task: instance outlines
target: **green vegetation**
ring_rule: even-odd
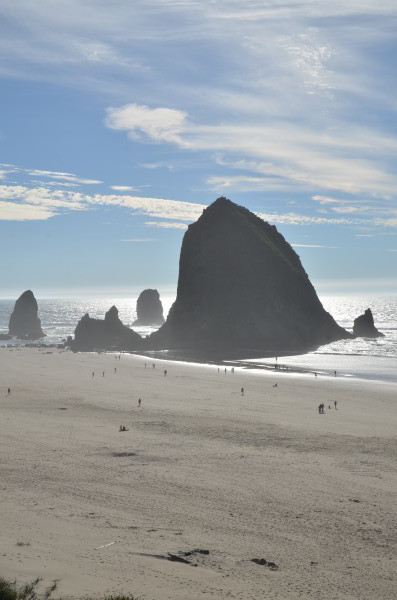
[[[11,582],[0,577],[0,600],[49,600],[52,594],[57,587],[58,580],[54,580],[51,585],[42,592],[38,592],[37,587],[41,580],[42,579],[38,578],[32,582],[21,586],[17,585],[16,581]],[[80,600],[139,600],[138,597],[128,594],[117,595],[110,595],[99,599],[96,597],[85,597]]]

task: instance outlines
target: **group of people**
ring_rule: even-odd
[[[320,403],[318,406],[318,410],[319,414],[325,414],[325,405],[324,403]],[[337,400],[334,401],[334,407],[336,411],[337,409]],[[328,409],[331,409],[331,405],[328,405]]]

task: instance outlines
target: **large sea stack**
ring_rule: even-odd
[[[296,253],[274,226],[268,224],[248,210],[221,196],[204,211],[198,221],[189,226],[182,243],[177,296],[164,325],[150,337],[149,344],[156,348],[182,349],[203,352],[219,351],[226,353],[248,354],[252,351],[269,354],[306,351],[337,340],[353,336],[337,324],[329,313],[325,311]]]
[[[132,325],[162,325],[165,320],[163,314],[163,307],[160,299],[159,292],[155,289],[145,289],[140,294],[138,298],[136,308],[137,314],[137,318]]]
[[[104,320],[91,318],[88,313],[83,316],[76,327],[74,340],[70,341],[71,350],[78,351],[111,350],[138,350],[142,348],[143,344],[143,339],[135,332],[124,325],[118,317],[118,310],[114,305],[106,312]]]
[[[363,314],[359,316],[354,320],[353,331],[354,335],[358,337],[370,337],[374,338],[379,337],[384,337],[384,334],[382,333],[375,327],[372,312],[369,307]]]
[[[33,293],[31,290],[27,290],[19,297],[15,303],[14,309],[10,317],[9,326],[9,335],[22,339],[32,340],[42,338],[46,335],[41,328],[41,321],[38,317],[38,305]]]

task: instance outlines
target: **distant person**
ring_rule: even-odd
[[[8,395],[12,394],[11,393],[11,389],[9,386],[8,391]]]
[[[114,368],[114,373],[118,372],[117,371],[117,369],[115,366]]]
[[[225,375],[227,373],[227,369],[225,367],[224,371]]]
[[[152,367],[154,370],[156,365],[154,363],[153,362]]]
[[[234,368],[233,366],[231,370],[232,374],[234,374]]]
[[[128,427],[127,429],[124,425],[120,425],[119,431],[122,432],[128,431]]]
[[[320,403],[318,407],[318,411],[320,415],[321,414],[323,413],[323,405]]]
[[[335,378],[336,377],[336,373],[337,374],[335,369],[334,374]]]
[[[330,406],[329,404],[328,409],[331,409],[331,405]]]
[[[164,370],[164,377],[168,376],[167,375],[167,370]]]
[[[141,398],[139,398],[138,401],[138,407],[141,407]]]
[[[94,370],[92,373],[92,378],[94,378],[95,374]]]
[[[244,396],[244,389],[242,386],[241,391],[241,396]]]
[[[147,368],[147,364],[145,361],[144,368],[146,369]]]
[[[105,372],[104,370],[102,376],[104,377],[105,376]]]
[[[337,399],[336,401],[335,399],[334,404],[335,409],[337,409]]]
[[[315,377],[316,379],[317,377],[317,373],[314,373]]]

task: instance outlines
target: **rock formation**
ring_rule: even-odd
[[[27,290],[18,298],[15,304],[14,309],[11,315],[9,323],[9,335],[22,339],[38,339],[44,337],[45,335],[41,328],[41,322],[38,316],[38,305],[33,293],[31,290]]]
[[[154,289],[147,289],[142,291],[138,298],[136,308],[137,314],[137,318],[132,325],[162,325],[165,320],[163,314],[163,308],[158,291]]]
[[[114,305],[106,312],[104,320],[91,318],[88,313],[84,315],[76,326],[74,340],[68,340],[67,344],[75,351],[112,350],[137,350],[142,348],[143,344],[143,339],[135,332],[124,325],[118,317],[118,310]]]
[[[353,334],[357,337],[384,337],[384,334],[378,331],[378,330],[374,325],[374,321],[372,313],[369,307],[363,314],[357,317],[354,321],[353,330]]]
[[[189,350],[203,352],[220,351],[224,353],[234,351],[241,355],[248,354],[252,351],[269,354],[307,351],[336,340],[354,337],[337,324],[329,313],[325,311],[296,253],[276,229],[246,209],[222,197],[204,210],[198,221],[189,226],[182,243],[177,297],[163,326],[149,337],[150,347]]]

